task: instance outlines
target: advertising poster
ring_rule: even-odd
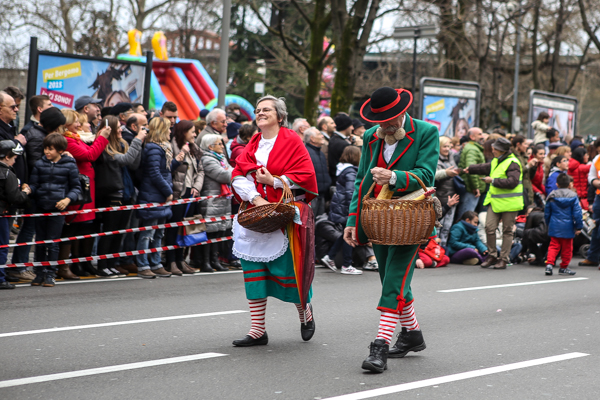
[[[132,64],[124,62],[117,62],[91,59],[77,58],[77,56],[60,56],[39,54],[36,84],[36,94],[43,94],[49,96],[53,105],[59,108],[73,108],[76,99],[84,95],[103,100],[100,106],[105,107],[111,107],[120,102],[143,103],[145,71],[145,66]]]
[[[541,112],[547,112],[550,118],[548,125],[558,130],[561,138],[563,138],[568,135],[572,137],[575,133],[576,111],[577,106],[576,101],[566,99],[562,101],[559,99],[552,99],[545,97],[539,97],[534,94],[532,98],[532,111],[531,120],[532,122],[536,120]],[[533,135],[532,129],[530,126],[530,135]]]
[[[458,87],[456,88],[432,85],[422,81],[423,94],[422,101],[422,119],[427,122],[437,126],[440,135],[451,137],[461,137],[466,135],[469,128],[477,125],[478,121],[478,88]]]

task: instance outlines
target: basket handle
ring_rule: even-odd
[[[426,191],[427,193],[427,188],[419,177],[413,173],[406,171],[404,171],[408,174],[417,180],[417,181],[421,186],[425,193]],[[367,193],[363,198],[363,202],[370,197],[371,193],[372,193],[377,183],[373,182]],[[396,171],[391,171],[394,172]]]
[[[273,178],[279,179],[282,183],[283,187],[282,191],[282,195],[280,199],[277,204],[281,204],[284,199],[286,200],[286,203],[292,202],[293,198],[293,194],[292,194],[291,190],[285,181],[280,176],[274,175],[273,174]],[[249,202],[247,201],[242,201],[238,213],[245,211]]]

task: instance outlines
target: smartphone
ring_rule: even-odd
[[[109,126],[108,119],[105,119],[105,127],[108,128],[109,128]]]

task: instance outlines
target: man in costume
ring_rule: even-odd
[[[383,87],[376,90],[361,108],[361,116],[364,120],[378,124],[365,132],[361,159],[355,184],[354,194],[350,207],[350,215],[344,233],[345,240],[353,246],[367,243],[368,239],[365,234],[360,223],[362,198],[375,181],[377,185],[373,195],[377,196],[383,185],[388,184],[394,195],[405,195],[421,188],[418,182],[410,177],[407,171],[415,174],[428,186],[433,186],[435,173],[439,154],[439,133],[435,126],[413,118],[406,113],[413,100],[412,95],[408,90]],[[380,322],[377,336],[370,346],[370,353],[362,365],[363,369],[379,373],[387,369],[387,358],[401,358],[411,351],[417,352],[425,349],[425,342],[414,312],[411,281],[417,257],[418,245],[395,246],[373,245],[382,284],[382,291],[377,309],[381,312]],[[395,345],[389,349],[398,322],[401,322],[402,330]]]
[[[237,199],[255,206],[278,202],[282,196],[283,180],[294,192],[298,217],[284,229],[268,233],[261,233],[245,229],[234,219],[234,240],[233,253],[240,258],[244,276],[245,287],[251,314],[251,329],[245,337],[233,342],[234,346],[243,347],[268,344],[268,338],[265,326],[265,313],[268,296],[296,304],[301,324],[301,336],[304,341],[310,340],[315,332],[315,324],[310,303],[312,278],[314,274],[314,224],[312,211],[308,203],[319,194],[315,172],[309,153],[296,132],[286,128],[287,116],[285,101],[271,96],[266,96],[258,100],[255,112],[257,124],[261,132],[253,136],[241,155],[236,160],[236,166],[232,176],[232,189]]]

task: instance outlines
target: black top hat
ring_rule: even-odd
[[[403,89],[394,89],[390,87],[383,87],[378,89],[372,94],[371,98],[364,103],[360,111],[360,115],[364,120],[375,123],[385,122],[397,117],[409,108],[413,101],[413,97],[410,91]]]

